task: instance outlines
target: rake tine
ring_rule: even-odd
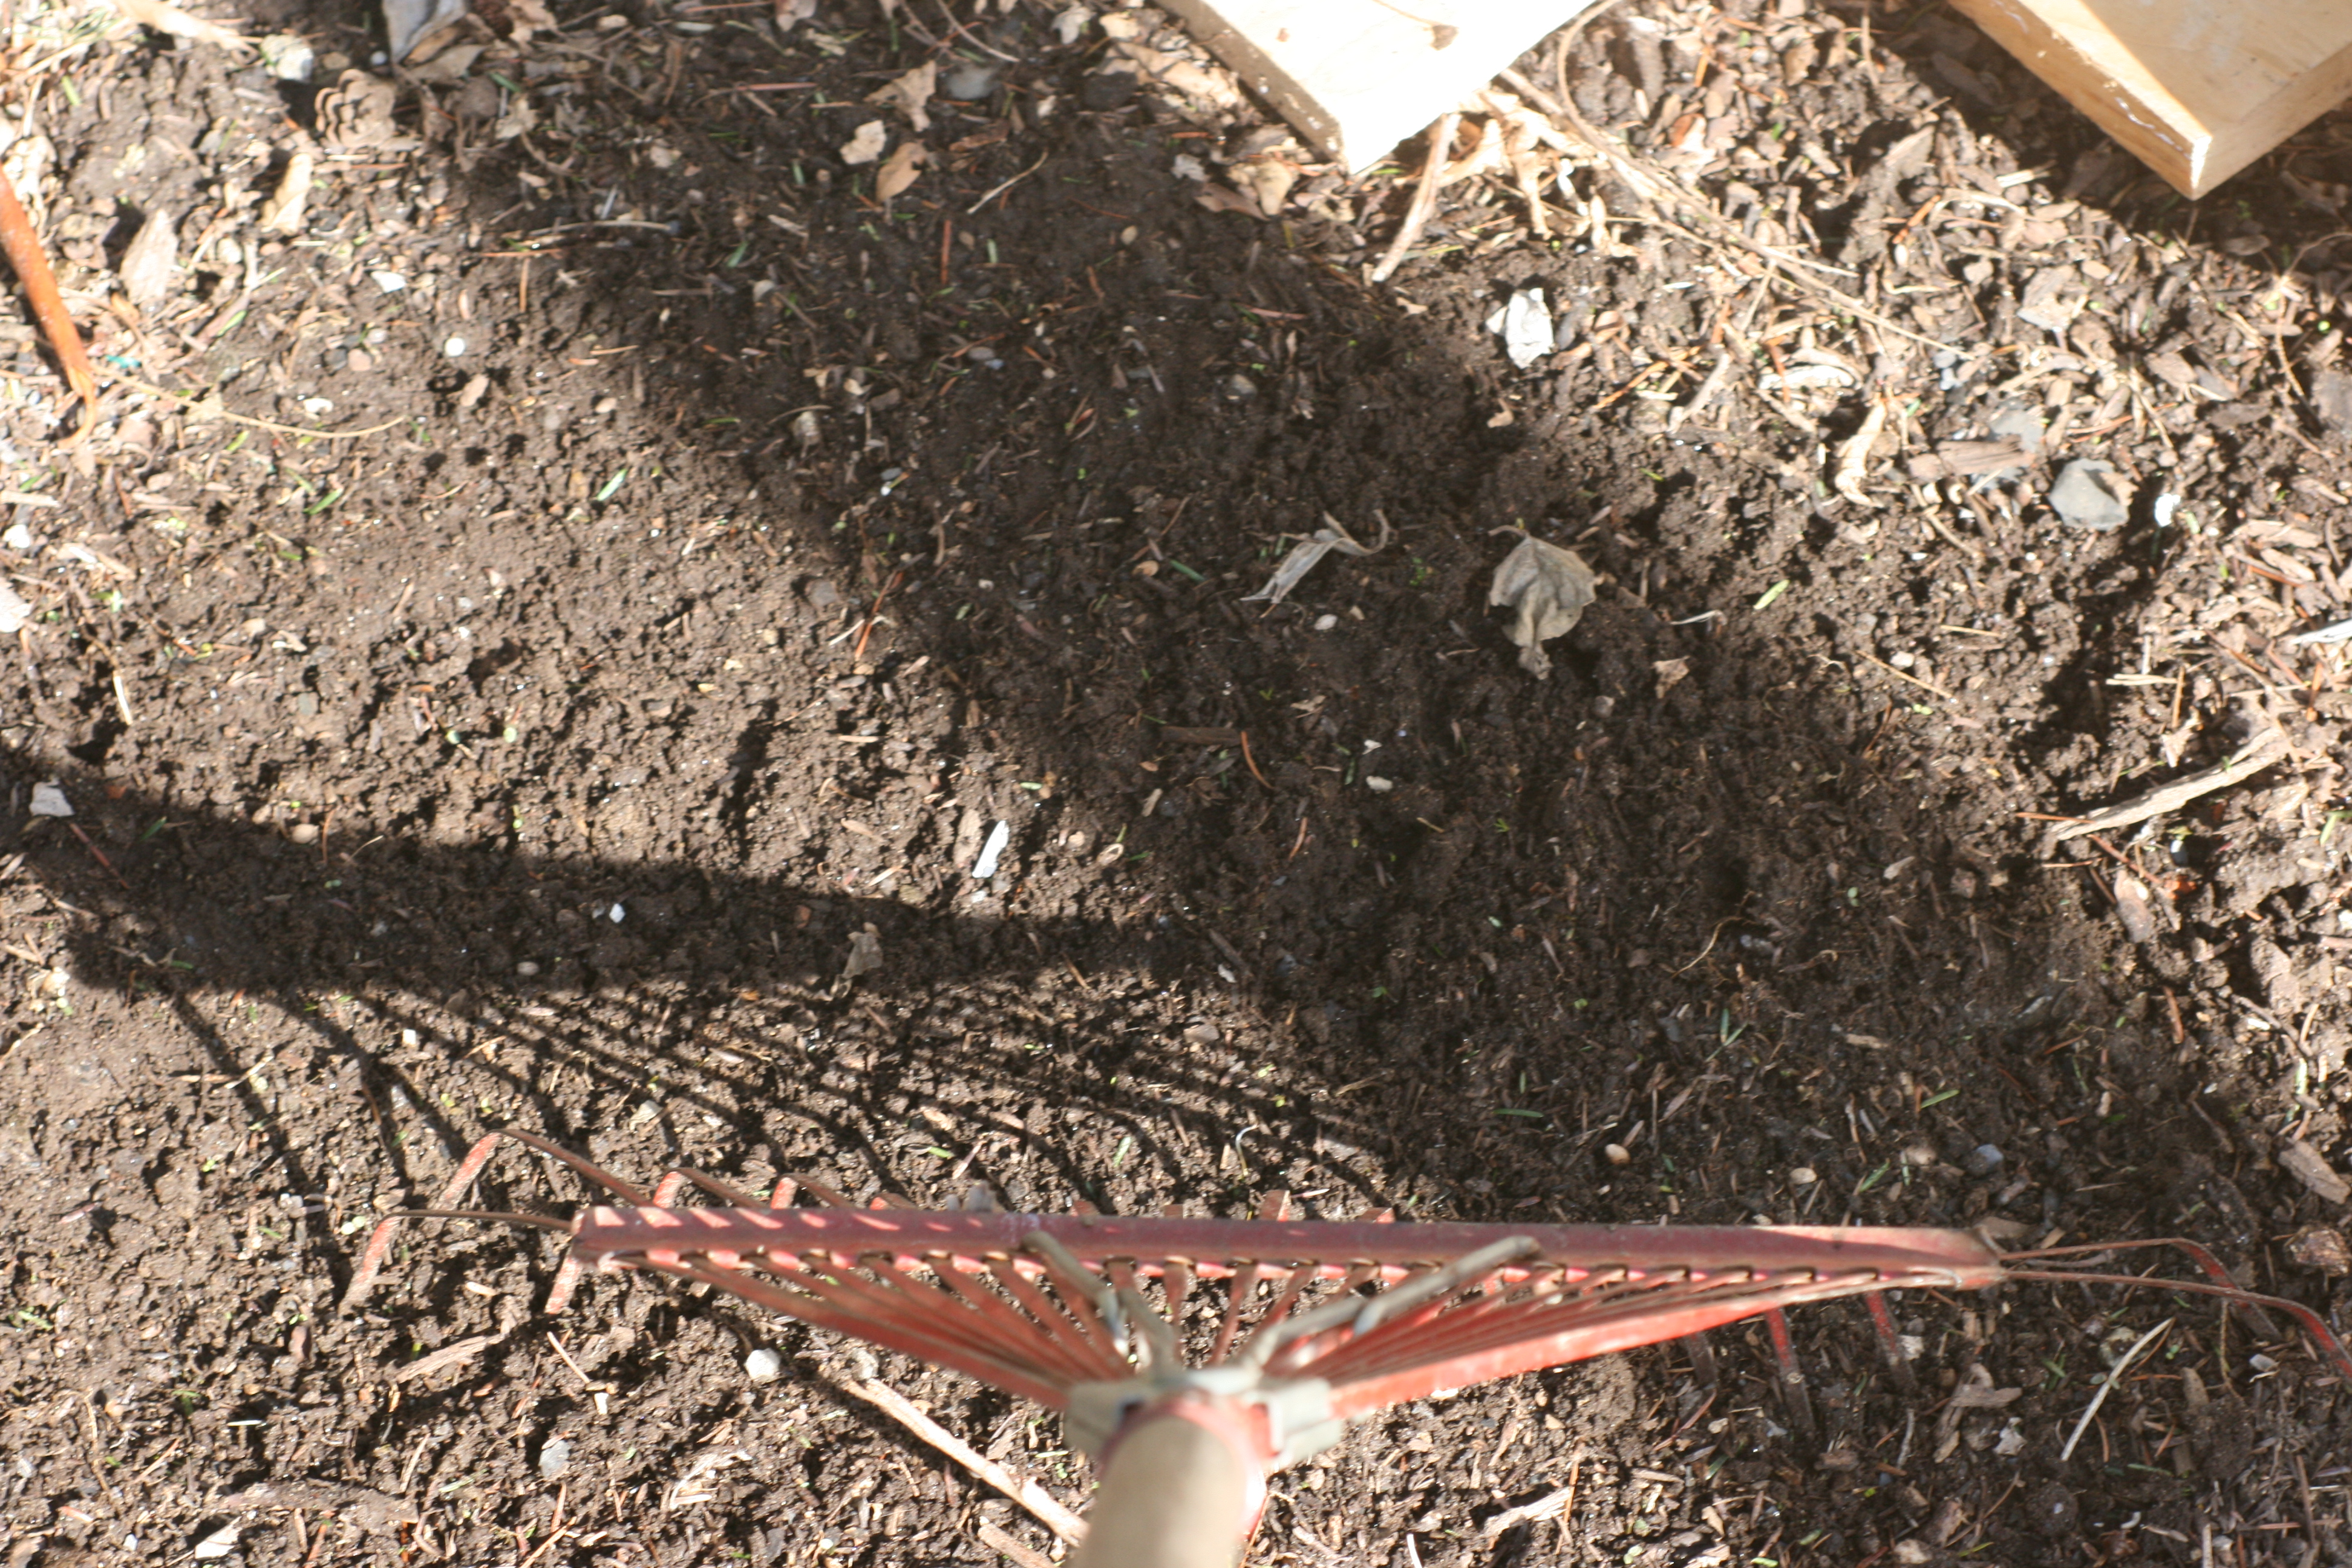
[[[1065,1311],[1085,1334],[1123,1365],[1127,1351],[1126,1336],[1119,1324],[1122,1316],[1113,1289],[1076,1258],[1060,1239],[1043,1230],[1032,1233],[1024,1242],[1024,1248],[1043,1258],[1061,1294]]]
[[[1227,1306],[1206,1364],[1213,1366],[1223,1364],[1235,1340],[1244,1315],[1262,1277],[1261,1261],[1250,1258],[1235,1268],[1228,1286]],[[1289,1205],[1288,1193],[1278,1191],[1267,1194],[1260,1213],[1261,1219],[1280,1222],[1288,1219]]]
[[[1818,1428],[1807,1392],[1805,1376],[1795,1355],[1785,1315],[1777,1306],[1764,1313],[1769,1337],[1780,1369],[1780,1389],[1792,1428],[1809,1444],[1818,1438]]]
[[[484,1135],[471,1147],[430,1212],[454,1213],[501,1140],[516,1142],[563,1163],[586,1179],[635,1205],[645,1206],[647,1194],[567,1149],[526,1132],[500,1130]],[[388,1253],[393,1237],[409,1212],[395,1212],[379,1222],[362,1250],[338,1310],[350,1311],[371,1292]],[[557,1311],[557,1290],[568,1300],[568,1284],[560,1269],[556,1287],[551,1289],[549,1311]],[[493,1217],[542,1223],[538,1216],[501,1215]],[[568,1257],[564,1267],[575,1279],[578,1270]]]
[[[2252,1292],[2237,1286],[2144,1278],[2137,1276],[2052,1269],[2048,1270],[2009,1270],[2009,1279],[2076,1283],[2099,1283],[2202,1294],[2220,1298],[2229,1304],[2273,1309],[2295,1319],[2319,1355],[2330,1362],[2347,1383],[2352,1383],[2352,1352],[2320,1315],[2308,1306],[2286,1299]],[[2021,1254],[2018,1257],[2056,1256],[2070,1251],[2104,1251],[2118,1249],[2116,1245],[2072,1249],[2054,1249],[2049,1254]],[[2130,1243],[2123,1246],[2162,1245],[2166,1243]]]
[[[1193,1269],[1189,1260],[1171,1258],[1162,1261],[1160,1277],[1167,1304],[1167,1321],[1181,1332],[1184,1310],[1194,1281]],[[1163,1209],[1164,1217],[1181,1218],[1181,1205],[1169,1204]]]
[[[1906,1355],[1885,1300],[1885,1292],[1870,1292],[1863,1299],[1869,1313],[1885,1366],[1899,1391],[1907,1395],[1916,1395],[1917,1389],[1916,1380]]]
[[[2004,1255],[2004,1258],[2032,1259],[2080,1257],[2098,1253],[2169,1247],[2187,1254],[2233,1307],[2237,1308],[2242,1322],[2266,1339],[2278,1339],[2278,1330],[2253,1303],[2261,1298],[2239,1285],[2215,1254],[2200,1244],[2179,1237],[2122,1243],[2089,1244]]]
[[[823,1295],[792,1292],[755,1277],[712,1272],[682,1261],[671,1261],[648,1256],[637,1261],[640,1267],[717,1289],[798,1321],[956,1371],[1048,1409],[1062,1409],[1065,1398],[1061,1384],[1001,1354],[967,1353],[961,1346],[944,1344],[922,1324],[909,1328],[893,1318],[879,1322],[856,1308],[839,1305]]]

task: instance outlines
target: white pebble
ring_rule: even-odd
[[[446,356],[453,359],[462,357],[468,350],[467,341],[462,335],[452,335],[444,342],[443,350]]]
[[[541,965],[533,961],[525,960],[517,963],[516,972],[518,975],[527,978],[535,976],[541,973]]]
[[[782,1363],[779,1354],[771,1349],[762,1348],[752,1351],[745,1359],[744,1367],[747,1376],[755,1384],[772,1381],[780,1374]]]
[[[1335,628],[1339,621],[1337,614],[1324,614],[1314,622],[1314,630],[1319,633],[1328,632]]]
[[[1801,1166],[1790,1170],[1789,1179],[1793,1186],[1808,1186],[1815,1184],[1818,1180],[1817,1173],[1812,1168]]]
[[[612,922],[617,925],[623,922],[625,912],[623,905],[617,902],[611,907],[609,913],[609,918]]]

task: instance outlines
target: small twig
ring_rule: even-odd
[[[1919,687],[1948,701],[1958,702],[1958,699],[1947,689],[1930,681],[1913,676],[1863,650],[1857,649],[1858,657],[1900,679]]]
[[[339,431],[290,426],[239,414],[218,406],[207,409],[183,407],[180,412],[203,417],[218,417],[237,424],[278,434],[322,439],[356,439],[383,433],[411,423],[407,416],[361,429]],[[120,384],[158,397],[178,401],[215,396],[174,390],[131,378],[124,378]]]
[[[414,1362],[394,1369],[391,1377],[395,1384],[407,1382],[474,1359],[488,1347],[499,1342],[504,1336],[484,1334],[461,1339]]]
[[[992,200],[1004,193],[1036,172],[1052,153],[1050,149],[1027,168],[988,191],[967,209],[967,216],[976,215]]]
[[[905,575],[902,570],[896,573],[878,594],[870,610],[853,652],[853,663],[862,660],[872,630],[878,618],[880,608],[889,593]]]
[[[1947,346],[1899,324],[1842,290],[1805,275],[1805,269],[1846,277],[1849,271],[1755,241],[1713,210],[1704,197],[1662,173],[1653,173],[1617,150],[1612,140],[1585,121],[1567,91],[1567,54],[1588,24],[1610,6],[1605,3],[1584,13],[1559,35],[1553,49],[1559,119],[1654,208],[1640,220],[1696,243],[1720,250],[1742,250],[1768,266],[1784,282],[1822,303],[1901,337],[1935,350]],[[1706,232],[1703,235],[1668,217],[1660,208],[1667,206],[1693,215]]]
[[[1248,733],[1245,730],[1240,731],[1241,746],[1248,771],[1265,787],[1272,791],[1273,787],[1259,769],[1251,752]]]
[[[2159,787],[2128,802],[2111,806],[2053,830],[2049,837],[2053,844],[2088,834],[2105,833],[2174,811],[2194,800],[2241,781],[2277,762],[2287,749],[2284,732],[2273,729],[2263,733],[2223,763]]]
[[[1442,187],[1451,149],[1461,117],[1457,110],[1442,115],[1433,129],[1429,154],[1419,183],[1399,230],[1370,276],[1371,282],[1384,282],[1401,264],[1434,213],[1438,194]]]
[[[2060,1455],[2060,1464],[2070,1460],[2077,1445],[2112,1390],[2136,1359],[2171,1327],[2174,1320],[2168,1319],[2138,1339],[2105,1374],[2073,1430]]]
[[[1087,1528],[1085,1521],[1050,1495],[1034,1479],[1017,1479],[944,1429],[908,1400],[877,1380],[870,1379],[836,1384],[873,1404],[905,1426],[910,1432],[1024,1507],[1073,1548],[1084,1542]]]

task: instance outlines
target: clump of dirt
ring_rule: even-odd
[[[1921,6],[1644,5],[1521,61],[1522,79],[1707,208],[1671,219],[1618,163],[1553,157],[1541,238],[1510,166],[1465,175],[1388,287],[1364,283],[1412,192],[1320,167],[1140,12],[1007,11],[934,35],[926,12],[835,5],[782,32],[760,10],[635,4],[572,12],[368,110],[369,36],[308,9],[257,19],[310,40],[328,112],[257,64],[125,31],[38,83],[49,173],[26,176],[74,286],[96,297],[146,210],[177,216],[178,292],[97,324],[102,363],[147,384],[68,451],[28,331],[9,377],[7,567],[36,616],[0,674],[9,760],[0,1112],[8,1520],[29,1561],[185,1555],[607,1562],[992,1560],[982,1521],[1045,1550],[1043,1531],[836,1389],[842,1346],[638,1278],[593,1279],[568,1317],[539,1313],[555,1244],[468,1225],[417,1228],[364,1310],[333,1310],[375,1216],[431,1197],[483,1129],[540,1131],[635,1178],[674,1163],[944,1203],[982,1180],[1016,1206],[1247,1214],[1277,1188],[1316,1215],[1979,1226],[2017,1246],[2189,1233],[2270,1289],[2340,1315],[2346,1286],[2273,1242],[2341,1211],[2280,1162],[2288,1141],[2344,1170],[2342,654],[2286,634],[2342,614],[2334,387],[2343,125],[2328,119],[2207,204],[2179,205],[1958,22]],[[1260,1557],[1428,1564],[1592,1553],[1632,1564],[2334,1560],[2347,1394],[2303,1345],[2189,1303],[2041,1287],[1895,1305],[1910,1363],[1882,1365],[1851,1303],[1798,1313],[1810,1428],[1753,1328],[1398,1409],[1276,1486]],[[1522,669],[1486,594],[1515,526],[1580,552],[1604,581],[1541,680]],[[980,1447],[1076,1498],[1087,1478],[1035,1411],[887,1357],[880,1374]],[[2053,826],[2220,762],[2263,726],[2286,735],[2270,768],[2137,828],[2059,843]],[[2042,500],[2074,457],[2109,461],[2131,496],[2120,531],[2070,529]],[[1327,517],[1384,551],[1328,557],[1277,606],[1245,598]],[[1530,284],[1556,313],[1555,349],[1517,369],[1486,320]],[[2169,1314],[2171,1334],[2061,1459],[2109,1357]],[[580,1194],[510,1155],[479,1201],[553,1210]],[[318,171],[298,223],[260,224],[298,153]],[[927,128],[874,93],[937,60]],[[1560,1516],[1484,1522],[1568,1489]],[[53,781],[75,815],[28,814]]]

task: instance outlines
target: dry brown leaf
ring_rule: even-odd
[[[917,133],[928,132],[931,123],[926,106],[937,90],[937,61],[928,61],[905,73],[867,96],[866,102],[897,109],[905,114]]]
[[[1194,193],[1196,203],[1212,212],[1232,212],[1252,216],[1265,216],[1256,201],[1219,183],[1212,181],[1203,183]]]
[[[1506,635],[1520,648],[1520,666],[1539,679],[1548,678],[1551,664],[1540,645],[1572,629],[1594,597],[1597,577],[1591,568],[1574,552],[1526,535],[1496,568],[1490,585],[1489,605],[1513,607],[1516,616]]]
[[[882,165],[877,174],[875,194],[877,199],[887,201],[902,193],[914,184],[928,155],[927,150],[921,143],[910,141],[901,144]]]
[[[142,310],[150,310],[168,296],[177,267],[175,226],[170,213],[158,209],[149,214],[124,251],[117,274],[130,300]]]
[[[306,148],[298,147],[292,152],[275,194],[262,204],[258,216],[260,226],[267,232],[291,235],[300,231],[316,164],[313,154]]]
[[[850,140],[840,147],[839,153],[845,163],[854,167],[875,162],[879,158],[887,144],[888,135],[883,121],[877,120],[866,122],[857,128]]]
[[[1885,426],[1887,412],[1884,403],[1874,399],[1859,427],[1840,447],[1832,479],[1832,488],[1847,500],[1866,510],[1875,510],[1879,504],[1860,489],[1873,447]]]
[[[241,53],[253,49],[254,44],[215,23],[194,16],[164,0],[110,0],[117,10],[132,22],[163,32]]]

